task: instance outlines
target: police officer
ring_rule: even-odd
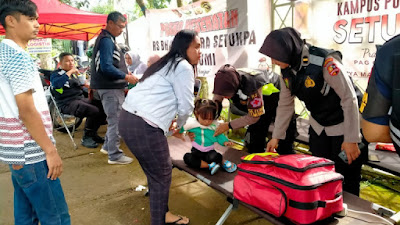
[[[296,96],[303,101],[310,112],[309,146],[313,155],[330,159],[335,162],[335,169],[344,176],[344,190],[358,196],[359,192],[360,173],[362,162],[359,157],[360,151],[357,143],[360,142],[360,131],[358,109],[356,95],[350,78],[342,72],[341,56],[340,52],[320,48],[307,44],[300,38],[300,34],[294,28],[284,28],[271,32],[266,38],[261,48],[260,52],[272,58],[272,63],[279,66],[282,72],[280,97],[272,140],[267,144],[267,152],[275,149],[279,139],[285,138],[285,131],[290,120],[294,105],[294,97]],[[338,155],[341,151],[345,151],[348,160],[346,164]]]
[[[224,98],[230,99],[231,105],[231,112],[240,115],[241,117],[225,123],[220,124],[215,131],[215,136],[225,132],[229,129],[237,129],[245,126],[250,125],[247,130],[245,140],[245,145],[250,153],[255,153],[264,152],[269,127],[275,116],[279,98],[279,75],[267,71],[251,70],[236,70],[233,66],[226,64],[220,68],[215,77],[214,81],[213,100],[221,103]],[[293,146],[296,130],[296,126],[294,116],[294,109],[289,115],[292,117],[291,124],[287,132],[287,138],[281,141],[277,150],[279,154],[294,154]]]
[[[397,35],[385,43],[382,47],[378,49],[368,86],[363,98],[363,101],[360,107],[360,111],[363,117],[362,125],[363,133],[366,139],[371,142],[393,142],[397,152],[400,156],[400,71],[400,35]],[[392,109],[390,114],[390,108]]]

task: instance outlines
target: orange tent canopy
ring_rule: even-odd
[[[94,13],[80,10],[62,3],[57,0],[32,0],[37,5],[38,9],[40,28],[38,36],[40,37],[58,39],[79,40],[83,40],[87,41],[95,37],[105,28],[107,15]],[[6,30],[0,25],[0,35],[4,35]]]

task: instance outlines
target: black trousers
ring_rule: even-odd
[[[208,152],[202,152],[193,147],[192,146],[191,153],[186,153],[184,156],[184,161],[189,167],[196,168],[200,168],[202,160],[208,163],[209,164],[213,162],[219,164],[221,163],[223,158],[222,155],[214,150],[212,150]]]
[[[261,153],[265,151],[266,143],[267,145],[266,138],[268,135],[268,130],[271,123],[275,120],[276,114],[276,109],[278,105],[279,97],[279,93],[274,93],[269,96],[263,96],[265,114],[261,116],[259,120],[256,123],[249,126],[246,133],[246,138],[245,145],[247,148],[249,153]],[[286,132],[286,138],[279,141],[277,152],[282,155],[287,154],[294,154],[293,145],[294,140],[297,133],[295,116],[293,111],[293,116],[291,120],[288,128]]]
[[[338,155],[341,151],[341,146],[344,139],[344,135],[338,136],[327,136],[324,130],[319,136],[310,125],[309,134],[309,144],[310,150],[314,156],[323,157],[331,160],[335,162],[335,170],[344,176],[343,190],[353,194],[359,196],[360,189],[361,173],[361,166],[366,160],[368,156],[368,144],[364,147],[360,148],[361,153],[359,157],[349,165],[342,160]]]
[[[92,130],[97,131],[99,127],[103,124],[106,118],[101,101],[95,100],[91,100],[84,98],[85,99],[73,100],[67,104],[63,105],[60,109],[61,112],[64,113],[68,114],[73,115],[76,117],[82,118],[86,117],[85,129],[89,129]]]

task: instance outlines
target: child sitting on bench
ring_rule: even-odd
[[[195,102],[194,114],[196,118],[189,118],[186,123],[181,129],[180,131],[175,133],[174,136],[183,140],[183,132],[186,131],[194,133],[195,135],[192,145],[191,153],[186,153],[184,156],[184,161],[189,167],[196,168],[209,168],[211,175],[215,174],[220,167],[221,162],[223,168],[228,172],[232,173],[232,172],[236,171],[237,167],[234,163],[227,160],[223,160],[223,156],[221,154],[214,150],[214,143],[218,142],[220,145],[227,146],[232,146],[233,143],[223,134],[214,137],[214,133],[218,123],[216,119],[218,111],[218,105],[213,100],[203,99],[197,99]]]

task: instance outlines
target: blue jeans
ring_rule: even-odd
[[[36,225],[40,222],[43,225],[71,225],[70,217],[61,184],[59,179],[53,180],[47,179],[48,168],[46,160],[34,164],[24,165],[20,170],[14,170],[10,164],[11,176],[14,188],[14,213],[15,225]]]

